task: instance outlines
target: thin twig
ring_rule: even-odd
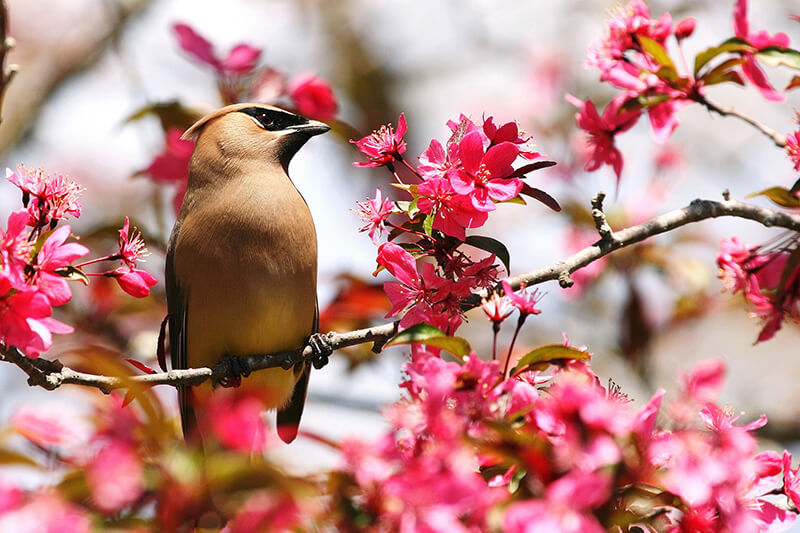
[[[7,35],[8,21],[8,14],[5,0],[0,0],[0,123],[2,120],[2,106],[7,89],[18,70],[17,65],[13,64],[6,65],[6,61],[8,53],[14,46],[14,39]]]
[[[786,137],[775,130],[753,118],[731,107],[723,106],[710,101],[703,96],[697,101],[711,111],[715,112],[722,116],[730,116],[738,118],[748,123],[756,128],[761,132],[772,140],[774,144],[780,148],[785,148],[787,141]]]
[[[556,280],[563,286],[570,286],[569,274],[616,250],[694,222],[720,217],[736,217],[755,221],[767,227],[775,226],[800,232],[800,216],[777,211],[732,200],[716,201],[696,199],[685,207],[658,216],[645,223],[614,232],[611,240],[602,238],[594,244],[559,262],[507,280],[513,289],[540,284],[547,281]],[[74,384],[98,388],[104,392],[133,386],[173,385],[198,385],[208,380],[228,377],[227,365],[219,365],[122,378],[84,373],[73,370],[57,360],[29,359],[15,348],[0,345],[0,359],[18,366],[29,376],[28,384],[51,390],[65,384]],[[374,351],[380,351],[386,341],[397,333],[398,321],[374,327],[343,333],[326,333],[328,343],[335,350],[372,341]],[[247,357],[252,370],[281,367],[288,368],[299,361],[314,359],[314,350],[308,345],[303,350]],[[484,290],[467,297],[463,307],[466,311],[479,306],[491,291]]]

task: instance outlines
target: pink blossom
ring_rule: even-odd
[[[450,183],[456,193],[469,197],[476,210],[483,211],[491,211],[495,209],[494,201],[504,201],[516,197],[522,189],[523,183],[519,178],[508,177],[515,171],[511,165],[519,154],[519,149],[514,143],[505,141],[491,147],[484,152],[482,138],[479,132],[475,131],[464,136],[459,145],[459,156],[462,166],[461,170],[453,171],[448,174]]]
[[[502,323],[513,312],[513,308],[509,300],[506,296],[502,297],[494,293],[492,297],[482,304],[481,308],[489,320],[495,323]]]
[[[431,178],[417,186],[417,192],[420,196],[417,205],[422,213],[434,216],[432,228],[463,241],[466,237],[465,229],[480,227],[486,222],[488,215],[486,211],[477,209],[469,197],[456,193],[450,181],[445,178]]]
[[[624,6],[618,6],[612,13],[612,17],[608,22],[608,32],[607,36],[590,45],[586,65],[599,67],[604,72],[611,68],[623,59],[625,51],[638,48],[634,40],[635,36],[644,36],[663,44],[672,31],[672,21],[670,13],[665,13],[657,20],[651,19],[649,9],[644,0],[631,0]]]
[[[23,405],[15,410],[10,421],[11,427],[20,434],[39,447],[49,449],[57,446],[74,445],[85,442],[87,437],[78,420],[64,412],[63,405],[52,404],[35,406]]]
[[[377,188],[375,198],[357,203],[358,208],[358,213],[365,225],[358,230],[362,232],[367,231],[373,243],[377,245],[383,232],[387,231],[384,222],[388,216],[392,213],[393,205],[392,201],[388,198],[384,200],[380,189]]]
[[[147,253],[146,247],[140,231],[135,228],[131,231],[129,224],[129,219],[126,215],[125,223],[119,231],[118,246],[119,244],[119,253],[122,257],[123,262],[132,268],[136,266],[136,260]]]
[[[30,218],[27,225],[40,228],[69,216],[77,218],[81,213],[81,207],[77,199],[82,189],[79,185],[67,177],[59,174],[53,175],[46,174],[42,168],[30,170],[20,164],[15,174],[11,169],[6,169],[6,176],[9,181],[19,187],[23,192],[23,203],[27,207]]]
[[[426,150],[419,158],[422,164],[418,167],[418,171],[424,180],[447,177],[450,170],[457,169],[460,163],[459,158],[459,144],[454,142],[449,142],[446,149],[438,140],[433,139]]]
[[[144,270],[130,267],[126,265],[109,272],[105,273],[106,276],[114,278],[122,289],[127,293],[134,297],[141,298],[148,296],[151,287],[157,283],[157,279],[148,272]]]
[[[682,375],[680,380],[684,391],[692,400],[701,404],[714,400],[721,390],[724,384],[726,368],[724,362],[718,359],[712,359],[697,363],[686,373]]]
[[[688,17],[678,22],[675,26],[674,33],[677,40],[681,41],[691,36],[696,28],[696,18]]]
[[[307,73],[296,76],[289,82],[287,90],[297,110],[304,116],[322,120],[334,119],[338,111],[338,103],[329,83],[316,75]]]
[[[25,493],[22,489],[3,480],[0,480],[0,515],[2,515],[18,508],[24,503],[25,497]]]
[[[579,111],[576,115],[577,125],[588,134],[591,153],[584,167],[586,171],[594,171],[604,164],[612,166],[619,182],[623,166],[622,155],[613,143],[616,135],[629,129],[635,124],[640,115],[640,110],[635,110],[620,112],[620,108],[627,98],[627,94],[623,93],[612,100],[606,107],[601,118],[591,100],[584,102],[570,95],[566,95],[567,101],[578,107]]]
[[[395,316],[405,312],[399,324],[403,329],[420,322],[426,322],[436,325],[442,313],[452,316],[461,314],[458,306],[459,298],[469,294],[469,287],[440,277],[435,272],[432,263],[423,263],[421,273],[417,271],[416,262],[411,254],[392,242],[381,244],[377,259],[378,264],[384,266],[399,282],[384,282],[384,290],[393,306],[387,317]]]
[[[264,403],[259,396],[245,389],[227,389],[221,393],[214,394],[207,403],[205,417],[215,438],[225,447],[234,450],[244,453],[250,453],[263,451],[267,445],[265,425],[262,415],[264,408]]]
[[[800,172],[800,129],[799,129],[787,135],[785,149],[790,160],[793,164],[795,170]],[[800,123],[800,113],[798,113],[797,118],[798,123]]]
[[[65,501],[54,491],[43,491],[35,494],[21,506],[11,511],[0,515],[0,531],[12,531],[16,533],[88,533],[94,530],[91,519],[82,508]]]
[[[797,508],[800,509],[800,476],[798,476],[799,466],[796,470],[791,468],[792,460],[792,456],[786,451],[784,451],[782,459],[783,475],[783,489],[790,502]]]
[[[736,37],[740,38],[758,50],[769,47],[788,48],[790,44],[789,38],[785,33],[780,33],[770,36],[766,31],[750,32],[747,16],[747,0],[737,0],[734,10],[734,19],[733,24]],[[783,101],[785,96],[777,91],[771,86],[752,53],[743,53],[744,62],[742,66],[742,72],[761,92],[766,99],[774,101]]]
[[[28,290],[26,269],[31,259],[32,246],[28,239],[26,230],[29,217],[27,211],[19,211],[10,214],[8,220],[7,231],[0,230],[0,279],[5,279],[9,286],[6,290],[2,288],[2,282],[0,282],[0,297],[10,288],[20,290]]]
[[[509,283],[505,280],[503,280],[502,285],[504,293],[509,300],[511,304],[519,310],[521,315],[537,315],[541,313],[541,310],[537,309],[536,305],[541,298],[537,290],[534,289],[532,292],[526,292],[524,288],[515,293]]]
[[[54,231],[47,239],[35,259],[32,268],[30,283],[48,298],[51,306],[59,306],[68,302],[71,297],[71,291],[66,280],[57,271],[66,267],[76,259],[89,253],[89,249],[77,243],[63,243],[70,235],[70,226],[63,226]]]
[[[242,75],[250,73],[255,67],[261,54],[261,50],[252,47],[246,44],[238,44],[231,49],[228,55],[224,60],[220,60],[215,54],[211,43],[197,33],[189,26],[179,22],[173,26],[180,46],[185,51],[203,63],[211,66],[221,75]]]
[[[296,531],[303,530],[303,516],[297,502],[287,495],[266,491],[259,491],[252,494],[237,511],[235,515],[220,533],[259,533],[265,531]]]
[[[605,475],[598,473],[582,473],[577,471],[556,480],[547,487],[544,500],[531,500],[512,504],[505,513],[504,530],[525,533],[548,533],[553,532],[574,533],[602,533],[607,531],[589,511],[598,506],[610,498],[611,480]]]
[[[52,345],[52,333],[66,334],[74,331],[71,327],[50,317],[52,310],[47,296],[32,289],[9,295],[8,290],[10,286],[7,281],[0,278],[0,294],[6,294],[0,297],[0,338],[6,345],[15,346],[31,358],[35,358]]]
[[[403,113],[401,113],[398,120],[398,126],[396,131],[392,128],[391,124],[385,125],[371,134],[357,141],[351,139],[350,142],[356,145],[362,153],[368,158],[368,162],[353,162],[354,165],[360,167],[372,167],[385,166],[400,158],[401,154],[405,152],[406,148],[406,143],[402,140],[407,130],[406,120]]]
[[[118,440],[113,440],[106,444],[97,452],[88,465],[86,471],[86,478],[93,501],[100,510],[106,513],[115,513],[135,503],[144,491],[144,469],[141,461],[134,446],[126,442]]]
[[[499,125],[495,125],[493,117],[484,118],[482,129],[484,134],[490,140],[490,146],[495,146],[505,142],[509,142],[517,145],[519,155],[526,159],[534,159],[542,155],[534,150],[532,137],[525,134],[516,121],[512,121]]]
[[[175,213],[179,213],[188,180],[189,170],[189,162],[195,146],[195,141],[181,139],[182,131],[177,128],[167,129],[165,149],[161,154],[157,155],[144,172],[152,178],[155,183],[162,184],[173,184],[177,186],[176,193],[173,199],[173,208]]]

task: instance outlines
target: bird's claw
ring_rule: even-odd
[[[332,342],[332,334],[330,333],[325,334],[315,333],[309,338],[308,345],[313,349],[313,355],[311,359],[314,368],[320,369],[326,365],[329,361],[329,356],[333,353]]]
[[[249,361],[245,358],[238,356],[229,354],[225,354],[220,359],[219,364],[224,365],[226,371],[226,375],[215,382],[215,384],[224,387],[237,387],[241,385],[241,379],[249,376],[252,370]]]

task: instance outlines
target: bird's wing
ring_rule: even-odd
[[[178,283],[175,271],[174,258],[174,250],[180,228],[180,218],[176,223],[170,238],[165,261],[165,281],[168,309],[171,365],[172,369],[187,369],[186,339],[187,309],[187,302],[185,292]],[[190,389],[184,386],[178,386],[178,395],[182,426],[185,438],[189,435],[189,431],[194,423],[194,419],[189,399]]]
[[[277,431],[281,439],[286,443],[290,443],[296,438],[306,399],[310,372],[312,365],[309,360],[296,364],[293,370],[295,375],[300,374],[295,386],[289,403],[285,406],[277,410]],[[319,307],[317,301],[314,318],[312,334],[319,332]]]

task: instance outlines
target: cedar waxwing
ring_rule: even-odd
[[[185,197],[171,235],[166,256],[166,279],[172,368],[215,366],[223,356],[261,355],[299,349],[318,331],[318,310],[316,290],[317,250],[315,227],[307,204],[286,173],[292,157],[311,137],[328,131],[328,125],[267,105],[248,103],[227,106],[203,117],[184,133],[184,138],[198,135],[189,166],[189,177]],[[260,370],[247,380],[272,389],[276,402],[267,408],[277,408],[278,434],[288,443],[295,439],[305,400],[311,364],[306,360],[288,371],[280,368]],[[196,423],[190,401],[190,387],[178,389],[185,438]]]

